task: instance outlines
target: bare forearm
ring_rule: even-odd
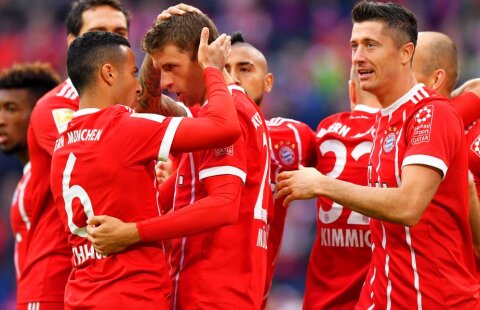
[[[401,189],[397,188],[378,188],[362,186],[323,176],[324,180],[318,185],[318,196],[322,195],[352,210],[370,217],[381,220],[409,226],[414,225],[418,220],[418,212],[414,211],[418,209],[412,199],[402,194]]]
[[[297,171],[289,171],[281,173],[278,177],[277,192],[277,198],[285,197],[284,204],[288,205],[291,201],[301,199],[308,199],[320,196],[324,196],[352,210],[370,217],[404,225],[411,226],[416,224],[431,201],[441,181],[441,174],[434,169],[417,165],[410,165],[403,168],[402,173],[402,184],[398,187],[386,188],[366,187],[335,179],[324,175],[314,168],[304,168]]]

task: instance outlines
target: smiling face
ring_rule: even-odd
[[[205,93],[206,89],[203,74],[203,70],[197,60],[192,60],[189,53],[181,51],[175,45],[169,44],[163,48],[155,51],[151,54],[154,67],[161,70],[161,88],[177,95],[177,100],[182,102],[189,107],[199,103],[202,104],[205,99]]]
[[[351,42],[352,52],[352,64],[357,67],[361,89],[379,96],[382,94],[387,93],[392,86],[392,81],[396,81],[401,72],[402,56],[401,51],[393,40],[392,36],[388,35],[384,28],[384,23],[375,21],[365,21],[367,22],[355,23],[352,30]]]
[[[231,52],[226,64],[225,68],[232,77],[236,84],[244,88],[248,96],[258,105],[262,103],[264,92],[270,92],[273,84],[273,75],[268,73],[267,64],[264,56],[256,49],[254,47],[247,44],[237,44],[232,46]]]
[[[8,154],[18,153],[27,150],[27,130],[31,112],[36,100],[30,93],[28,89],[22,88],[17,89],[0,89],[0,150],[5,153]]]

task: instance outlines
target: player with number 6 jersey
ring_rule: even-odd
[[[87,240],[86,221],[96,214],[110,215],[131,223],[160,215],[157,203],[154,170],[155,159],[166,160],[170,150],[178,151],[195,150],[204,147],[229,146],[238,136],[239,130],[233,103],[218,67],[226,48],[224,35],[202,51],[211,57],[218,55],[217,63],[207,58],[204,73],[207,87],[206,94],[210,102],[203,118],[193,119],[171,118],[150,114],[138,114],[124,105],[132,105],[140,92],[140,86],[135,76],[137,70],[134,55],[127,40],[120,36],[105,32],[90,32],[74,40],[68,51],[67,66],[69,75],[80,94],[80,108],[74,115],[65,132],[57,139],[52,161],[51,184],[56,206],[68,234],[72,253],[72,269],[65,292],[65,304],[67,308],[109,308],[130,305],[144,309],[168,309],[166,297],[170,292],[170,283],[162,248],[159,243],[146,243],[133,246],[122,253],[108,256],[97,252],[92,244]],[[206,39],[200,43],[206,45]]]

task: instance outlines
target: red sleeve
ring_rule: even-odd
[[[147,242],[159,241],[199,233],[209,229],[213,229],[221,226],[235,223],[237,219],[240,205],[242,182],[240,178],[232,175],[222,175],[206,178],[203,182],[208,196],[195,202],[195,203],[171,213],[158,217],[142,221],[137,223],[137,227],[142,241]]]
[[[175,183],[177,175],[177,174],[176,170],[164,183],[158,186],[158,202],[161,209],[162,214],[165,214],[169,212],[173,205],[173,199],[174,195]]]
[[[62,131],[66,129],[66,125],[73,117],[74,110],[70,107],[75,106],[74,101],[66,99],[62,97],[49,97],[43,102],[39,102],[33,110],[30,120],[30,126],[32,127],[32,131],[40,147],[50,154],[52,156],[56,140]]]
[[[480,99],[477,95],[472,92],[465,92],[451,99],[455,107],[459,113],[466,129],[469,126],[476,120],[480,118]]]
[[[213,68],[206,68],[204,72],[208,102],[205,112],[205,117],[193,118],[185,118],[180,122],[171,146],[171,151],[181,152],[194,151],[200,149],[220,147],[225,147],[234,143],[241,133],[233,98],[230,94],[220,71]]]
[[[444,178],[451,161],[457,152],[461,151],[465,151],[462,141],[463,130],[460,118],[452,106],[445,104],[435,104],[427,104],[415,110],[407,125],[405,137],[408,145],[404,157],[402,164],[402,168],[407,165],[416,164],[424,165],[435,168],[441,171]]]

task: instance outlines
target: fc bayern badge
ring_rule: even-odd
[[[286,145],[285,145],[281,147],[280,148],[278,152],[279,152],[279,158],[283,165],[291,165],[294,163],[295,159],[295,154],[293,150],[290,146]]]
[[[384,152],[388,153],[393,150],[393,149],[395,145],[396,137],[395,133],[391,132],[386,137],[384,141],[383,148]]]

